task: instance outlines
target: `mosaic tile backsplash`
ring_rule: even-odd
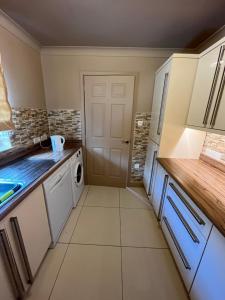
[[[17,108],[16,108],[12,108],[12,119],[15,126],[15,130],[13,132],[10,137],[12,146],[27,145],[33,144],[33,140],[35,137],[39,137],[46,134],[47,136],[56,134],[63,135],[67,139],[81,139],[81,122],[80,111],[72,110],[54,110],[48,111],[44,109]]]
[[[12,119],[16,129],[11,137],[11,146],[28,145],[32,144],[35,137],[39,137],[44,134],[51,135],[57,134],[65,136],[66,139],[82,139],[81,130],[81,115],[80,111],[73,110],[69,109],[53,110],[48,111],[44,109],[16,108],[12,108]],[[147,148],[150,122],[150,113],[142,113],[138,112],[135,116],[135,124],[133,134],[132,156],[130,182],[142,182]],[[143,121],[142,125],[138,127],[138,121]],[[139,169],[135,169],[135,164],[139,163]]]
[[[218,159],[225,161],[225,136],[212,133],[207,133],[206,136],[203,148],[203,153],[204,153]]]
[[[81,115],[80,111],[78,111],[70,109],[62,109],[60,110],[54,110],[48,111],[48,118],[50,135],[62,135],[67,139],[82,139],[81,132]]]
[[[11,137],[11,142],[12,146],[17,146],[23,144],[32,144],[33,142],[33,138],[38,137],[44,134],[50,135],[49,134],[48,118],[47,111],[43,109],[18,108],[20,109],[12,108],[12,119],[15,126],[15,128],[14,132]]]
[[[135,122],[133,134],[132,156],[131,169],[131,182],[142,182],[143,178],[145,161],[147,149],[149,132],[150,122],[150,113],[142,112],[143,113],[137,112],[135,116]],[[143,125],[142,126],[138,126],[138,121],[143,121]],[[135,164],[138,163],[139,165],[139,169],[135,169]]]

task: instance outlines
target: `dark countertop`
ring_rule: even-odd
[[[36,149],[25,156],[17,159],[0,168],[0,181],[5,181],[3,182],[11,181],[22,184],[22,188],[11,197],[11,199],[0,207],[0,221],[13,209],[30,193],[39,185],[51,174],[68,159],[82,146],[81,141],[70,143],[66,143],[64,152],[58,153],[54,153],[49,149]]]
[[[182,159],[162,158],[158,158],[158,161],[187,194],[205,214],[212,222],[221,232],[225,237],[225,173],[220,170],[201,160],[193,159]]]

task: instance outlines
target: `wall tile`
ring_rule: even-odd
[[[210,150],[214,152],[211,153],[215,152],[214,157],[218,157],[219,156],[221,160],[225,161],[225,136],[212,133],[207,133],[206,136],[203,148],[203,153],[207,153],[209,149]]]
[[[11,135],[11,140],[12,146],[14,146],[25,145],[25,144],[29,145],[33,143],[33,138],[38,137],[44,134],[45,134],[49,135],[48,120],[47,115],[47,111],[43,109],[18,108],[12,108],[12,119],[15,126],[15,129],[12,136]]]
[[[81,126],[81,115],[80,111],[72,110],[68,109],[65,109],[61,110],[52,110],[48,111],[49,128],[50,134],[51,135],[58,135],[56,134],[62,135],[67,139],[82,139]]]
[[[137,112],[135,115],[133,137],[132,153],[131,172],[131,182],[142,182],[143,178],[145,161],[147,149],[149,132],[150,122],[150,113],[142,112],[143,113]],[[139,168],[137,171],[134,167],[134,166],[137,162],[139,164]],[[143,121],[143,126],[139,127],[138,125],[138,121]]]

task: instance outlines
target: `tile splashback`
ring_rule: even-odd
[[[207,133],[206,136],[202,152],[220,160],[221,160],[225,161],[225,136],[212,133]]]
[[[132,155],[131,164],[131,176],[130,181],[133,182],[142,182],[143,178],[144,168],[147,149],[149,132],[150,122],[150,113],[142,112],[137,112],[135,115],[133,135]],[[138,121],[143,121],[143,125],[142,126],[138,126]],[[135,164],[138,163],[139,165],[139,169],[135,169]]]
[[[38,137],[44,134],[50,135],[57,134],[63,135],[67,139],[82,139],[81,128],[81,115],[80,111],[69,109],[52,110],[23,108],[12,108],[12,117],[15,128],[14,133],[11,138],[11,142],[13,147],[21,145],[29,145],[33,143],[33,138]],[[137,112],[135,115],[133,135],[131,166],[130,182],[142,182],[143,177],[145,160],[148,140],[150,121],[150,114],[145,112]],[[138,126],[138,121],[143,121],[142,126]],[[135,164],[139,163],[139,169],[135,169]]]
[[[45,134],[49,135],[48,118],[47,111],[44,109],[17,108],[12,108],[12,118],[15,128],[15,129],[11,137],[11,142],[12,146],[24,145],[26,144],[28,145],[33,143],[33,138],[38,137],[44,134]]]
[[[80,111],[78,111],[70,109],[61,109],[59,110],[52,110],[48,111],[48,118],[50,135],[58,134],[56,135],[62,135],[67,139],[82,139],[81,132],[81,115]]]
[[[39,137],[46,133],[47,136],[51,135],[58,134],[65,136],[66,139],[81,139],[81,122],[80,111],[72,110],[69,109],[65,110],[52,110],[48,111],[45,109],[18,108],[17,108],[12,108],[12,118],[15,128],[11,137],[11,143],[13,147],[21,145],[28,145],[32,144],[35,137]]]

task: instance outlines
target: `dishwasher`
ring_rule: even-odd
[[[52,244],[51,247],[54,248],[68,218],[70,214],[73,207],[73,198],[72,181],[70,167],[69,162],[66,162],[46,180],[43,184],[44,189],[50,228],[52,240]]]

